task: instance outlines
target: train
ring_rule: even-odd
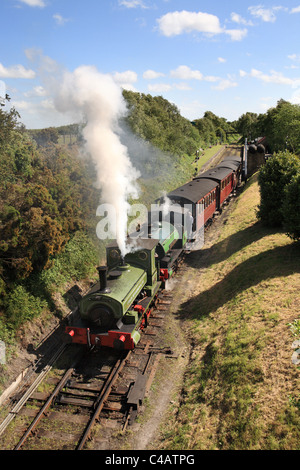
[[[198,175],[188,182],[155,201],[155,209],[148,212],[148,220],[127,237],[126,243],[129,251],[123,257],[116,241],[111,241],[106,248],[106,265],[98,267],[98,280],[79,301],[77,315],[71,315],[64,331],[65,342],[97,347],[106,347],[121,350],[133,350],[141,339],[142,331],[147,327],[150,314],[159,294],[176,271],[181,260],[188,247],[192,246],[201,230],[209,223],[217,212],[221,212],[224,205],[242,179],[242,156],[225,156],[217,166]]]

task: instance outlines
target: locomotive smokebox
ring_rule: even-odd
[[[108,293],[112,291],[107,287],[107,267],[105,266],[99,266],[101,267],[97,267],[97,269],[99,274],[100,288],[100,292],[104,293]]]

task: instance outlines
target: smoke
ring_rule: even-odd
[[[46,90],[53,100],[55,110],[68,116],[71,122],[85,122],[82,132],[84,140],[84,151],[91,156],[96,170],[96,185],[101,193],[101,203],[108,207],[113,205],[114,211],[107,211],[108,221],[114,232],[112,236],[116,239],[123,257],[129,249],[126,244],[128,215],[130,211],[129,199],[138,198],[139,192],[137,181],[141,173],[144,181],[176,172],[176,166],[170,156],[154,147],[149,143],[138,137],[131,132],[125,118],[128,112],[121,88],[115,81],[111,75],[100,73],[95,66],[80,66],[72,72],[66,70],[55,61],[44,55],[40,49],[27,49],[26,54],[30,61],[35,62]]]
[[[118,120],[126,114],[126,108],[121,89],[115,82],[112,77],[101,73],[94,66],[80,66],[72,72],[66,71],[62,73],[58,82],[51,80],[51,85],[56,109],[60,112],[69,114],[78,121],[79,116],[86,124],[83,129],[83,135],[85,142],[85,150],[90,154],[96,169],[97,186],[101,191],[101,202],[114,207],[114,211],[108,212],[108,218],[113,217],[117,219],[109,221],[111,225],[117,229],[115,234],[118,245],[123,256],[126,252],[125,242],[127,233],[127,221],[130,208],[128,198],[138,198],[138,187],[136,182],[140,174],[133,166],[129,157],[127,147],[121,143],[119,136]]]
[[[168,179],[176,174],[177,166],[178,163],[175,156],[161,150],[148,141],[133,133],[125,119],[121,119],[118,133],[119,133],[120,140],[127,148],[129,152],[131,162],[141,174],[144,182],[163,175],[168,175]]]

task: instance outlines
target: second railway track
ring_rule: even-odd
[[[171,348],[157,347],[156,336],[163,325],[165,312],[170,302],[170,294],[166,293],[160,297],[142,337],[142,341],[135,350],[120,352],[109,349],[95,349],[87,351],[85,347],[70,345],[55,354],[56,366],[52,372],[49,364],[32,385],[20,398],[3,423],[3,432],[0,439],[4,438],[8,443],[6,450],[59,450],[108,449],[109,436],[118,432],[124,432],[137,416],[150,387],[162,354],[172,356]]]

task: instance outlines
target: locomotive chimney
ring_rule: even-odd
[[[100,288],[100,292],[104,293],[108,293],[111,291],[107,286],[107,267],[105,266],[104,266],[97,267],[97,269],[99,274]]]

